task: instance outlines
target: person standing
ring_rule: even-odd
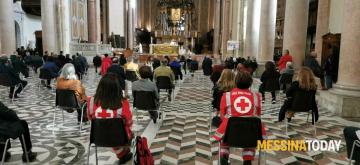
[[[95,68],[95,73],[98,73],[98,71],[97,71],[99,66],[100,67],[101,67],[101,63],[102,63],[101,57],[97,54],[93,59],[93,63]]]
[[[322,69],[317,60],[316,61],[317,53],[314,51],[309,54],[311,55],[307,55],[304,61],[304,66],[310,68],[316,77],[320,78],[320,80],[321,86],[323,90],[326,88],[325,85],[324,74]]]
[[[202,66],[203,72],[205,76],[210,76],[212,73],[212,61],[209,57],[205,56],[204,61],[203,59]]]
[[[112,60],[112,65],[107,69],[107,73],[113,73],[117,75],[121,89],[124,90],[125,90],[125,78],[126,80],[124,68],[119,65],[119,59],[116,57],[115,56]]]
[[[112,65],[112,62],[110,57],[108,57],[108,54],[105,54],[103,60],[102,58],[101,69],[101,75],[105,75],[107,73],[107,69]]]
[[[285,49],[283,53],[284,53],[282,57],[280,59],[278,63],[278,68],[281,74],[283,72],[286,67],[286,63],[288,62],[292,62],[292,56],[290,54],[288,49]]]

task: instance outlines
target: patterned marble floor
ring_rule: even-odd
[[[139,114],[140,123],[133,128],[140,128],[141,135],[148,137],[150,147],[155,159],[155,164],[190,164],[217,164],[217,155],[218,145],[211,137],[215,129],[209,130],[211,91],[212,83],[198,71],[194,77],[187,75],[183,81],[178,82],[175,92],[175,100],[171,102],[166,101],[165,93],[161,95],[162,99],[161,109],[165,112],[165,120],[156,124],[151,123],[147,114]],[[55,130],[52,124],[55,100],[55,91],[38,86],[39,82],[35,74],[31,72],[32,78],[27,79],[29,84],[25,89],[20,98],[11,103],[7,96],[8,88],[0,87],[0,100],[18,113],[19,117],[28,121],[32,137],[33,151],[39,152],[37,161],[30,164],[85,164],[88,143],[89,125],[85,125],[83,131],[79,132],[79,128],[76,122],[75,114],[65,113],[65,124],[61,124],[60,112],[57,119],[58,123]],[[320,108],[320,117],[317,129],[317,139],[334,140],[342,139],[341,149],[338,153],[322,152],[266,152],[266,160],[262,160],[261,164],[295,164],[325,164],[329,165],[342,164],[347,164],[346,150],[342,132],[343,127],[347,125],[359,126],[359,124],[348,121],[333,115],[325,109]],[[278,103],[274,105],[267,102],[263,106],[263,114],[262,119],[266,125],[269,139],[303,139],[314,138],[311,125],[306,122],[306,114],[297,114],[290,126],[288,136],[284,130],[284,124],[276,121],[283,94],[279,96]],[[93,95],[100,77],[91,69],[83,81],[87,95]],[[99,148],[99,158],[100,164],[116,164],[117,160],[111,149]],[[22,164],[21,157],[22,151],[18,140],[13,140],[11,149],[12,159],[5,164]],[[231,164],[241,164],[242,160],[240,149],[231,149]],[[94,153],[92,149],[90,160],[94,164]],[[256,83],[252,89],[256,89]]]

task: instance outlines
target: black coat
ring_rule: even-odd
[[[117,64],[114,64],[108,68],[107,71],[109,73],[113,73],[117,75],[119,80],[120,86],[123,89],[121,90],[125,90],[125,78],[126,80],[125,73],[124,68],[123,68]]]
[[[225,91],[220,90],[218,86],[219,85],[215,85],[212,90],[213,90],[213,97],[212,104],[213,108],[217,109],[218,112],[220,109],[220,105],[222,96],[224,92]]]
[[[280,77],[280,73],[275,70],[265,70],[262,75],[261,78],[262,85],[263,91],[268,91],[270,92],[275,91],[280,89],[279,80]]]
[[[100,56],[95,56],[93,59],[93,63],[95,67],[100,67],[102,62],[102,60]]]
[[[310,68],[316,77],[320,78],[320,77],[324,76],[323,73],[323,71],[317,60],[316,61],[315,57],[309,56],[307,56],[304,61],[304,66],[306,66]]]
[[[309,90],[302,89],[299,87],[299,83],[298,81],[294,81],[289,88],[286,93],[287,101],[285,101],[283,106],[281,108],[279,115],[279,120],[281,121],[285,116],[285,111],[302,112],[311,110],[314,112],[315,116],[315,121],[317,121],[319,117],[318,112],[318,108],[316,102],[315,96],[316,94],[316,90],[312,90],[308,91]]]
[[[21,82],[21,80],[18,73],[15,72],[11,67],[4,64],[0,64],[0,72],[2,76],[5,76],[0,78],[2,79],[4,78],[8,78],[8,82],[11,83],[7,85],[14,86],[19,83]]]
[[[1,101],[0,103],[0,137],[5,138],[16,138],[20,136],[24,131],[23,127],[20,122],[20,120],[14,111],[5,106]]]
[[[212,60],[208,58],[204,58],[202,65],[203,72],[205,76],[210,76],[212,73]]]

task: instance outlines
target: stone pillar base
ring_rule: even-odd
[[[347,118],[360,118],[360,88],[354,87],[347,87],[335,84],[333,89],[331,89],[328,91],[324,91],[320,92],[319,103],[322,107],[324,107],[329,110],[336,115]]]

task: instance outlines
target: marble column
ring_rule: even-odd
[[[258,63],[263,64],[268,61],[272,61],[274,52],[275,33],[276,19],[277,0],[262,0],[261,5],[260,29],[259,50]]]
[[[129,0],[128,7],[128,29],[127,27],[128,33],[128,39],[127,37],[128,45],[127,43],[128,47],[128,48],[133,49],[134,47],[134,39],[135,21],[134,17],[135,13],[135,5],[134,7],[131,1],[133,0]]]
[[[217,59],[219,58],[219,54],[220,36],[220,15],[222,14],[215,14],[214,17],[214,31],[213,48],[213,53],[215,58]],[[220,0],[214,0],[215,7],[214,8],[214,13],[220,13],[221,5]]]
[[[229,39],[229,28],[230,24],[229,23],[230,5],[230,0],[224,0],[222,6],[222,25],[221,40],[221,44],[222,58],[225,59],[227,55],[227,42]]]
[[[88,32],[89,39],[88,42],[91,43],[96,43],[97,41],[97,29],[96,8],[96,0],[88,0]]]
[[[0,30],[1,36],[0,40],[1,44],[1,54],[11,55],[15,50],[16,51],[15,27],[13,7],[13,0],[0,0]]]
[[[101,13],[100,4],[100,0],[96,0],[96,33],[97,31],[96,37],[97,35],[96,40],[97,41],[95,42],[100,43],[101,39]]]
[[[247,56],[254,57],[258,57],[259,34],[260,26],[260,12],[259,8],[261,8],[261,0],[247,0],[246,24],[245,44],[244,45],[244,56],[247,57]]]
[[[41,0],[41,12],[42,18],[41,16],[42,22],[42,35],[43,51],[48,51],[50,55],[51,52],[57,52],[57,48],[56,31],[56,27],[55,6],[55,1],[53,0]]]
[[[315,50],[317,54],[317,57],[318,61],[321,61],[322,47],[323,39],[322,41],[322,36],[328,33],[329,31],[329,26],[330,8],[330,0],[321,0],[319,1],[318,2],[317,23],[316,28],[315,46]]]
[[[305,57],[306,44],[307,32],[308,19],[309,5],[309,0],[287,0],[286,3],[285,16],[284,29],[283,50],[288,49],[293,57],[294,66],[297,68],[301,66],[303,61]]]
[[[327,108],[336,114],[343,117],[352,118],[360,118],[360,77],[358,76],[360,69],[358,66],[360,63],[360,42],[358,42],[360,35],[360,0],[347,0],[343,2],[344,4],[342,23],[342,30],[339,66],[338,75],[338,81],[330,91],[328,95],[324,94],[325,93],[320,94],[320,103]]]

